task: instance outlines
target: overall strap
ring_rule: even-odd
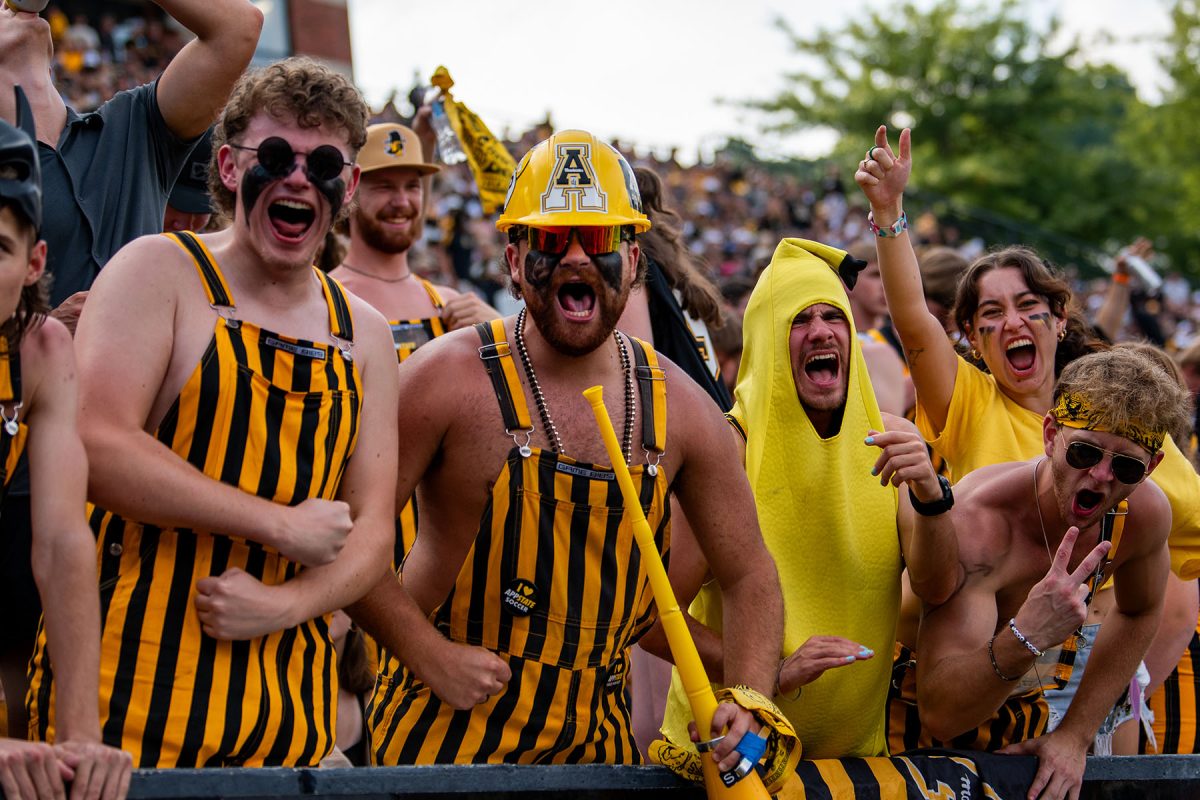
[[[1111,542],[1111,547],[1106,555],[1097,566],[1095,571],[1089,580],[1089,591],[1085,600],[1085,604],[1089,604],[1095,593],[1104,583],[1106,570],[1114,559],[1120,542],[1128,510],[1128,502],[1123,500],[1114,508],[1109,510],[1103,518],[1099,540],[1101,542],[1107,541]]]
[[[0,336],[0,403],[13,403],[19,406],[22,401],[22,387],[19,348],[12,348],[6,337]]]
[[[1121,501],[1117,506],[1106,513],[1102,521],[1099,541],[1109,541],[1113,544],[1106,557],[1102,560],[1088,580],[1089,590],[1084,604],[1088,607],[1095,594],[1104,583],[1106,577],[1105,572],[1115,556],[1121,538],[1128,509],[1128,501]],[[1068,685],[1079,646],[1083,643],[1082,626],[1063,643],[1054,672],[1054,683],[1056,688],[1063,689]]]
[[[532,432],[533,427],[510,346],[506,337],[503,319],[497,319],[484,323],[477,323],[474,327],[482,342],[478,352],[491,380],[502,414],[505,430],[516,439],[515,432],[522,431],[528,433]],[[528,446],[528,436],[525,442]]]
[[[418,278],[429,297],[434,307],[439,311],[443,308],[445,304],[444,300],[434,285],[429,281],[423,278]]]
[[[665,453],[667,433],[666,424],[666,380],[665,373],[659,365],[656,352],[650,345],[634,337],[628,336],[635,361],[635,375],[638,383],[641,400],[642,432],[643,448],[648,452],[652,451],[659,454]]]
[[[189,231],[162,234],[174,241],[191,257],[201,278],[211,305],[215,308],[236,308],[230,291],[217,264],[201,240],[193,233]]]
[[[335,338],[343,341],[352,343],[354,339],[353,320],[348,300],[344,289],[338,281],[314,266],[313,270],[320,279],[329,310],[330,330]]]

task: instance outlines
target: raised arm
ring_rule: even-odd
[[[157,84],[157,99],[160,111],[172,133],[183,139],[190,139],[202,133],[214,120],[225,103],[234,84],[248,65],[257,45],[263,19],[262,12],[248,0],[154,0],[161,8],[196,36],[169,64]]]
[[[939,429],[944,425],[954,386],[957,367],[955,351],[939,320],[930,313],[926,304],[917,260],[906,228],[897,235],[876,238],[877,251],[889,312],[903,345],[918,400],[931,420]],[[872,216],[876,225],[885,231],[903,215],[903,195],[911,170],[911,133],[907,128],[901,132],[898,143],[899,153],[894,152],[888,142],[886,127],[881,125],[875,133],[875,144],[860,164],[855,179],[870,203]]]
[[[24,378],[33,384],[27,420],[29,426],[28,451],[31,477],[32,567],[42,600],[47,643],[54,660],[57,712],[57,751],[76,776],[71,795],[74,800],[86,797],[123,798],[130,782],[132,760],[128,753],[103,745],[98,713],[100,628],[95,539],[84,518],[87,462],[76,426],[76,376],[70,335],[62,324],[50,319],[26,334],[22,347]]]
[[[202,288],[178,247],[163,237],[145,237],[126,246],[113,257],[95,282],[80,320],[75,343],[79,374],[81,435],[90,462],[104,466],[89,473],[88,496],[96,504],[120,515],[162,527],[216,531],[260,542],[307,566],[330,562],[341,549],[351,524],[347,505],[313,498],[292,508],[274,503],[207,477],[156,439],[148,430],[152,409],[168,371],[177,333],[175,324],[180,295],[201,294]],[[188,315],[179,314],[181,326]]]

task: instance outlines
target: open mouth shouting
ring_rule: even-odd
[[[583,281],[573,280],[563,283],[559,288],[556,295],[557,303],[563,314],[567,319],[576,322],[589,322],[595,317],[597,306],[597,299],[594,287]]]
[[[1005,350],[1005,356],[1013,372],[1022,377],[1032,373],[1036,365],[1037,357],[1037,350],[1033,340],[1025,335],[1009,342]]]
[[[279,239],[291,243],[297,243],[304,239],[316,220],[316,210],[311,204],[305,201],[292,199],[280,199],[272,202],[267,209],[267,214],[272,230]]]
[[[830,389],[840,386],[840,360],[837,354],[832,352],[811,354],[805,361],[803,367],[806,378],[820,389]]]
[[[1089,518],[1099,510],[1104,497],[1102,493],[1087,489],[1081,489],[1072,496],[1071,510],[1074,516],[1081,520]]]

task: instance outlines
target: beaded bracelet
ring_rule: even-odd
[[[1114,273],[1111,278],[1112,282],[1121,285],[1128,285],[1130,282],[1130,276],[1125,273]]]
[[[1008,626],[1018,641],[1028,649],[1034,656],[1039,658],[1043,656],[1044,652],[1031,643],[1018,629],[1015,623],[1015,617],[1009,620]]]
[[[868,212],[867,220],[870,230],[879,238],[893,238],[897,237],[902,233],[908,230],[908,223],[906,215],[903,211],[897,220],[887,227],[881,227],[875,223],[873,212]]]
[[[1020,679],[1021,675],[1011,677],[1004,674],[1000,669],[994,655],[994,643],[996,636],[994,635],[988,643],[987,647],[989,656],[994,673],[1001,679],[1006,682],[1014,682]]]

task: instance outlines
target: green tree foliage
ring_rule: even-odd
[[[942,198],[942,208],[977,223],[989,242],[1023,241],[1061,258],[1092,266],[1101,248],[1135,237],[1144,223],[1128,214],[1129,203],[1153,183],[1144,178],[1129,141],[1121,136],[1131,119],[1144,111],[1127,77],[1115,67],[1085,65],[1075,44],[1052,46],[1059,28],[1054,20],[1041,30],[1020,15],[1015,2],[969,8],[955,0],[942,0],[921,9],[910,2],[874,10],[837,29],[800,33],[780,23],[806,67],[787,76],[785,91],[753,106],[773,114],[780,132],[826,126],[841,134],[833,156],[849,171],[872,143],[875,126],[888,122],[894,142],[900,120],[913,128],[913,191],[923,200]]]
[[[1160,62],[1169,80],[1161,103],[1140,109],[1121,138],[1137,160],[1143,190],[1136,203],[1127,207],[1127,213],[1154,241],[1157,248],[1167,256],[1171,266],[1200,278],[1200,160],[1194,154],[1197,150],[1197,127],[1200,123],[1200,0],[1176,0],[1171,9],[1172,30],[1162,48]]]

